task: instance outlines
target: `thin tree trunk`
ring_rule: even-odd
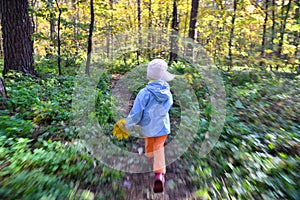
[[[295,56],[295,58],[297,58],[299,54],[300,36],[300,35],[299,31],[296,31],[295,38],[295,42],[294,42],[296,47]],[[298,0],[296,1],[297,5],[295,16],[296,22],[299,26],[300,22],[300,0]],[[299,63],[296,67],[296,70],[297,74],[300,74],[300,65]]]
[[[0,76],[0,97],[2,97],[2,101],[0,101],[0,109],[3,109],[4,108],[6,104],[6,100],[7,96],[6,89],[4,83],[4,82]]]
[[[148,58],[150,61],[152,54],[151,52],[152,52],[150,48],[151,48],[152,39],[151,35],[152,36],[151,30],[152,26],[152,2],[153,1],[149,0],[148,10],[149,14],[148,16],[149,20],[148,27],[148,42],[147,47],[148,45],[148,50],[147,55],[148,53]]]
[[[187,27],[188,23],[188,19],[189,13],[187,8],[185,15],[184,28],[184,37],[188,37],[188,28]],[[187,0],[187,6],[189,2],[189,1],[190,0]]]
[[[178,39],[177,41],[178,33],[178,23],[179,25],[178,19],[177,2],[177,0],[174,0],[173,3],[172,21],[172,27],[171,25],[172,31],[172,33],[170,37],[170,57],[169,62],[176,61],[178,56]]]
[[[59,12],[58,21],[58,25],[57,29],[58,29],[57,37],[58,49],[57,53],[58,55],[57,54],[58,58],[57,57],[58,61],[57,59],[58,63],[58,67],[59,75],[62,75],[61,64],[61,41],[60,37],[61,21],[62,10],[59,5],[58,2],[58,0],[55,0],[57,8],[58,8]]]
[[[0,30],[0,56],[2,59],[3,55],[3,43],[2,34]],[[0,24],[2,19],[1,18],[1,17],[2,13],[1,15],[2,11],[1,8],[2,10],[2,4],[0,1]]]
[[[235,25],[236,15],[238,0],[234,0],[233,2],[234,6],[233,4],[234,11],[233,9],[233,14],[231,22],[231,25],[230,36],[228,44],[228,54],[229,62],[229,66],[232,66],[233,65],[232,54],[232,50],[234,35]]]
[[[47,5],[47,10],[51,11],[50,12],[50,17],[49,22],[50,28],[49,26],[50,30],[50,38],[51,42],[50,46],[53,46],[53,48],[56,44],[56,40],[55,36],[56,34],[56,30],[55,21],[56,23],[55,17],[54,6],[52,1],[50,1]],[[56,3],[57,0],[55,0]]]
[[[106,39],[106,47],[107,57],[110,58],[111,54],[110,56],[111,50],[112,34],[112,26],[114,18],[113,13],[113,0],[109,0],[109,8],[111,12],[110,19],[107,25],[106,23],[106,26],[108,27],[107,31],[108,29],[106,36],[107,34]]]
[[[164,29],[163,15],[163,11],[162,8],[164,4],[161,0],[159,3],[160,4],[159,7],[158,11],[159,13],[159,26],[161,30],[162,33]],[[161,33],[158,40],[158,44],[161,44],[162,42],[162,35]],[[153,56],[156,57],[159,53],[158,51],[157,53],[153,53]]]
[[[188,37],[194,40],[195,42],[196,35],[195,37],[197,19],[199,4],[199,0],[192,0],[190,16],[190,21],[189,26]],[[188,43],[186,51],[186,56],[192,60],[193,62],[194,58],[193,50],[193,45],[189,43]]]
[[[168,16],[170,16],[169,13],[169,9],[166,9],[165,21],[164,25],[167,30],[169,26],[170,17]]]
[[[4,56],[4,68],[3,72],[4,76],[9,70],[14,70],[28,74],[35,74],[33,63],[33,43],[31,38],[32,32],[32,27],[28,10],[28,0],[11,0],[9,1],[5,0],[0,1],[1,13],[1,22],[3,38]]]
[[[195,39],[195,31],[197,19],[199,4],[199,0],[192,0],[192,5],[190,18],[189,29],[188,37],[193,39],[194,41]]]
[[[7,94],[3,79],[0,77],[0,96],[1,96],[5,98],[7,98]]]
[[[77,38],[78,32],[78,23],[79,13],[77,9],[76,0],[72,0],[72,3],[75,14],[75,16],[73,16],[74,29],[73,32],[74,38],[76,49],[75,55],[78,55],[79,47],[79,43]]]
[[[54,19],[51,19],[50,24],[50,37],[52,44],[51,45],[55,46],[54,42],[55,44],[55,31],[56,33],[55,27],[55,23]]]
[[[276,23],[275,18],[275,13],[276,5],[275,0],[272,0],[272,33],[271,38],[272,50],[274,49],[274,45],[275,33],[275,27]]]
[[[138,25],[138,38],[139,44],[137,45],[141,45],[142,43],[141,28],[142,28],[141,15],[141,0],[137,0],[137,9]],[[137,54],[137,61],[139,65],[140,63],[140,50],[138,47]]]
[[[261,55],[264,56],[265,54],[265,53],[264,50],[265,52],[266,40],[267,24],[268,20],[268,12],[269,0],[266,0],[265,5],[265,15],[263,29],[262,44]]]
[[[280,37],[278,51],[278,56],[280,56],[281,58],[283,44],[284,40],[285,31],[288,17],[289,16],[289,12],[291,7],[291,4],[292,0],[289,0],[287,7],[286,13],[285,14],[284,19],[281,25],[280,33]],[[283,0],[282,9],[284,8],[284,0]]]
[[[296,47],[295,56],[296,57],[297,57],[299,52],[300,38],[300,34],[299,30],[297,31],[296,32],[294,38],[294,43]],[[296,24],[299,25],[300,23],[300,0],[297,0],[297,7],[295,11],[295,16]]]
[[[91,59],[92,45],[92,41],[94,26],[94,4],[93,0],[90,0],[90,12],[91,18],[89,30],[88,43],[88,48],[87,57],[86,68],[85,72],[88,76],[90,73],[90,67]]]

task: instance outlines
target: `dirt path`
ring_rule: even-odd
[[[153,200],[157,199],[170,200],[178,200],[197,199],[192,191],[192,186],[189,180],[189,176],[187,172],[184,168],[184,161],[178,160],[168,166],[167,165],[165,179],[166,179],[165,186],[165,190],[163,193],[155,194],[153,191],[154,172],[148,173],[135,174],[127,173],[124,181],[123,182],[123,186],[125,189],[125,198],[128,200]],[[119,75],[114,75],[111,84],[111,89],[113,89],[120,77]],[[140,139],[134,141],[136,142],[135,146],[142,147],[144,152],[144,140]],[[172,137],[168,137],[166,144],[167,143],[172,140]],[[174,119],[171,118],[171,124],[176,123]],[[133,103],[134,99],[129,102],[131,108]],[[136,151],[135,149],[131,151]]]
[[[123,183],[125,189],[125,195],[127,200],[153,200],[157,199],[170,200],[179,200],[196,199],[191,190],[191,185],[188,179],[188,175],[181,165],[181,161],[177,161],[167,167],[167,172],[165,176],[166,180],[165,185],[165,192],[158,194],[153,193],[153,186],[154,174],[152,173],[133,174],[127,173],[126,178]]]

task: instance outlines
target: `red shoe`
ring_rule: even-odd
[[[160,193],[164,191],[164,181],[165,183],[164,174],[162,173],[155,173],[154,182],[154,189],[153,187],[154,193]]]

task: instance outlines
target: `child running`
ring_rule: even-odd
[[[168,65],[163,59],[154,59],[147,65],[147,78],[149,82],[146,87],[140,90],[135,100],[132,108],[127,118],[125,127],[130,130],[136,125],[140,125],[141,129],[141,133],[145,139],[145,150],[148,163],[153,165],[153,169],[155,174],[154,179],[154,185],[153,189],[155,193],[163,192],[165,179],[164,176],[166,172],[164,149],[164,144],[169,133],[170,135],[170,126],[169,111],[173,103],[173,99],[168,82],[174,79],[175,75],[171,74],[167,71]]]

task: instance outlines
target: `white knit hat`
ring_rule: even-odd
[[[154,59],[148,64],[147,71],[147,78],[150,80],[159,80],[170,81],[174,79],[175,75],[172,74],[167,71],[168,67],[168,65],[164,60],[160,59]]]

